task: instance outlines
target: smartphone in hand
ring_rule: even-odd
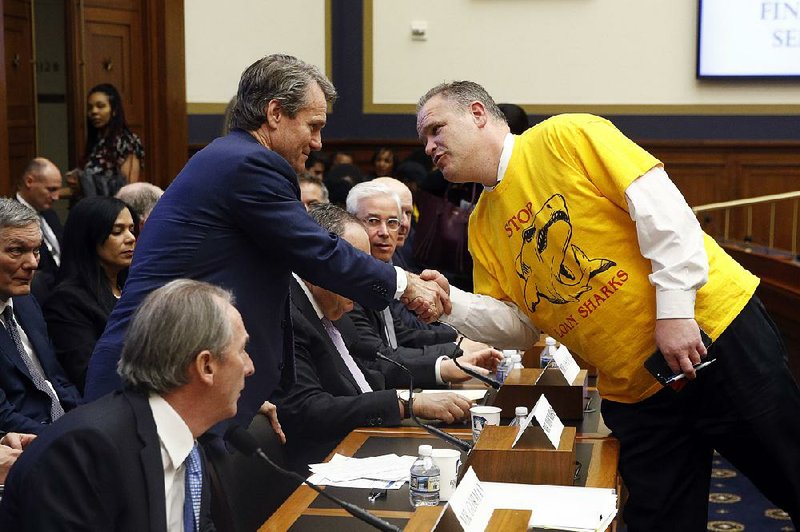
[[[666,361],[661,351],[658,349],[644,362],[644,367],[664,386],[671,386],[677,390],[681,388],[685,384],[684,379],[685,375],[681,372],[676,373],[671,370]],[[694,365],[695,370],[700,370],[708,366],[716,360],[715,356],[709,349],[712,344],[712,339],[700,328],[701,339],[708,352],[706,358],[699,363]]]

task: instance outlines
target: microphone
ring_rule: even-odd
[[[295,472],[286,470],[276,464],[263,452],[254,436],[238,425],[232,425],[226,432],[224,438],[234,448],[246,456],[256,455],[265,461],[273,468],[283,474],[304,483],[317,492],[345,510],[355,517],[382,531],[393,532],[400,532],[401,529],[373,515],[362,508],[331,495]]]
[[[449,357],[461,371],[472,377],[473,377],[497,390],[499,390],[502,384],[498,381],[489,377],[483,375],[475,371],[470,368],[462,366],[457,359],[464,353],[460,353],[457,355],[452,355]]]
[[[392,364],[398,367],[407,373],[409,377],[409,396],[408,401],[409,415],[413,422],[433,435],[442,439],[468,453],[472,448],[472,444],[430,425],[424,424],[419,421],[413,411],[413,376],[410,370],[404,365],[386,356],[379,352],[376,352],[376,357]]]

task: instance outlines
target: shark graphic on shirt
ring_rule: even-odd
[[[520,252],[516,259],[516,270],[519,277],[525,281],[524,294],[526,304],[533,313],[542,298],[556,304],[562,304],[579,300],[580,296],[590,290],[589,280],[596,275],[616,265],[614,261],[603,258],[591,258],[572,242],[572,226],[566,201],[562,195],[556,194],[549,198],[536,213],[530,226],[522,231],[522,244]]]

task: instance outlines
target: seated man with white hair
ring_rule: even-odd
[[[420,385],[444,384],[468,378],[449,360],[464,354],[478,356],[482,367],[491,367],[502,358],[500,353],[486,345],[463,338],[456,346],[457,332],[449,327],[430,329],[416,329],[407,326],[393,314],[390,307],[380,311],[370,310],[356,303],[348,316],[355,328],[355,334],[350,334],[346,326],[342,327],[343,333],[354,356],[358,357],[371,367],[377,367],[392,380],[396,378],[408,382],[402,371],[387,363],[373,360],[376,351],[407,365],[413,363],[418,357],[437,358],[435,381],[430,383],[414,382]],[[383,184],[367,182],[355,185],[347,197],[347,211],[365,224],[369,236],[371,256],[388,263],[395,252],[402,217],[400,198]]]

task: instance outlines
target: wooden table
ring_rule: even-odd
[[[264,531],[319,531],[331,532],[339,530],[354,531],[374,529],[358,520],[306,486],[300,486],[259,530]],[[356,429],[347,436],[333,452],[348,456],[365,457],[391,453],[402,455],[416,455],[419,443],[431,443],[434,447],[451,448],[448,444],[432,436],[418,427]],[[620,483],[617,471],[619,444],[615,439],[593,435],[586,437],[578,435],[576,447],[577,459],[582,465],[574,485],[617,489],[620,494]],[[368,490],[349,488],[325,488],[330,493],[340,498],[363,507],[375,515],[401,528],[405,527],[414,512],[408,498],[407,483],[402,489],[389,491],[386,498],[372,504],[367,501]],[[471,439],[471,431],[467,429],[450,429],[449,432],[463,439]],[[444,509],[443,503],[437,508]]]

